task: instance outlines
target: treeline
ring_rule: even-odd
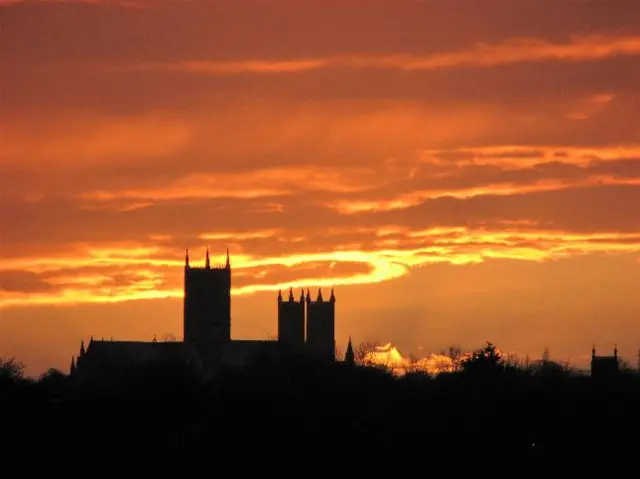
[[[397,377],[381,366],[315,363],[302,358],[273,361],[261,358],[242,371],[224,371],[213,381],[202,381],[191,369],[174,364],[163,364],[107,374],[80,383],[54,369],[36,380],[23,377],[20,362],[3,359],[0,370],[0,395],[3,407],[2,434],[5,440],[5,457],[37,463],[60,463],[143,464],[149,467],[219,467],[231,473],[277,472],[309,475],[414,470],[424,477],[466,477],[470,474],[548,477],[595,477],[599,474],[609,477],[622,467],[637,469],[640,416],[640,376],[632,369],[599,381],[547,360],[525,367],[505,359],[490,342],[461,361],[457,371],[435,375],[413,370]]]

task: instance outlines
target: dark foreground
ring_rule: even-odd
[[[41,465],[86,464],[142,466],[145,471],[174,472],[201,469],[207,476],[273,474],[290,476],[410,474],[417,477],[609,477],[635,477],[640,467],[640,376],[630,372],[605,381],[558,371],[550,373],[503,369],[442,374],[434,378],[414,373],[398,379],[375,368],[307,364],[295,366],[260,365],[241,373],[225,373],[213,383],[202,383],[183,371],[161,369],[140,371],[81,383],[63,375],[51,375],[39,381],[0,381],[4,464]]]

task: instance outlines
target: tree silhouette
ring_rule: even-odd
[[[24,364],[13,357],[4,359],[0,357],[0,379],[7,381],[17,381],[23,379],[24,375]]]
[[[504,361],[502,355],[496,347],[491,342],[487,341],[483,348],[473,351],[470,357],[467,358],[462,361],[462,370],[466,372],[492,372],[502,369]]]

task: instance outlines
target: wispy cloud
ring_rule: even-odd
[[[239,74],[280,74],[305,72],[331,68],[397,70],[408,71],[425,71],[446,69],[465,66],[472,67],[488,67],[526,62],[557,61],[577,62],[594,61],[621,56],[640,56],[640,36],[616,36],[592,35],[590,36],[575,36],[565,43],[554,42],[539,38],[512,38],[499,43],[478,43],[465,50],[427,54],[359,55],[355,54],[310,58],[278,59],[271,60],[255,59],[227,61],[207,60],[167,62],[144,62],[132,68],[141,71],[161,70],[200,74],[220,75]]]
[[[358,285],[378,283],[407,275],[411,269],[429,264],[446,263],[458,265],[479,263],[492,259],[506,259],[538,262],[593,253],[606,254],[640,252],[640,234],[609,232],[583,234],[530,227],[530,222],[506,224],[503,229],[455,227],[413,229],[399,225],[360,230],[349,239],[360,240],[361,248],[341,248],[307,251],[293,245],[289,253],[276,256],[262,256],[239,253],[232,256],[235,279],[233,294],[242,295],[288,288],[329,287],[341,285]],[[0,308],[47,304],[104,303],[161,298],[179,298],[182,294],[180,274],[184,260],[177,251],[152,245],[115,244],[111,247],[77,249],[76,254],[56,257],[24,257],[0,260]],[[261,231],[237,233],[237,241],[262,241],[269,245],[277,240],[277,232]],[[231,233],[203,234],[203,238],[222,242],[227,240]],[[217,255],[212,261],[223,262],[223,255]],[[372,236],[377,239],[365,246]]]

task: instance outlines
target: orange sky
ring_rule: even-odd
[[[396,344],[404,354],[428,354],[458,343],[471,349],[489,339],[503,349],[537,357],[548,346],[553,357],[584,365],[594,341],[605,351],[616,342],[622,355],[634,364],[640,341],[640,12],[634,0],[581,1],[447,0],[272,0],[0,1],[0,356],[18,356],[35,375],[52,366],[66,369],[81,340],[90,336],[121,339],[181,338],[181,267],[186,246],[201,263],[207,244],[221,262],[226,247],[231,249],[234,287],[232,335],[262,339],[276,334],[276,290],[281,287],[337,287],[337,341],[372,339]]]

